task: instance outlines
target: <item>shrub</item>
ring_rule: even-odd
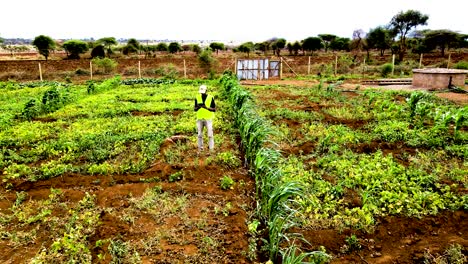
[[[387,63],[381,66],[381,73],[382,77],[386,77],[391,73],[393,69],[393,65],[389,63]]]
[[[463,69],[468,70],[468,61],[460,61],[458,62],[454,65],[455,70],[456,69]]]
[[[92,62],[96,67],[96,72],[100,72],[108,74],[108,73],[112,73],[116,68],[118,64],[117,62],[109,58],[94,58],[93,60],[92,58]]]
[[[235,182],[234,181],[230,176],[224,175],[223,178],[220,179],[220,185],[221,189],[225,190],[230,189],[232,189]]]

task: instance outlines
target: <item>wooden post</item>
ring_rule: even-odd
[[[184,78],[187,78],[186,61],[184,58],[183,62],[184,76]]]
[[[364,77],[365,73],[366,61],[366,57],[364,57],[363,65],[362,70],[362,74]]]
[[[41,63],[38,63],[39,69],[39,70],[40,81],[44,81],[43,80],[42,74]]]
[[[421,53],[419,63],[419,67],[417,68],[421,68],[422,66],[423,57],[423,53]]]
[[[311,58],[309,55],[308,60],[308,75],[310,75],[311,63]]]
[[[448,56],[447,69],[449,69],[450,62],[451,58],[451,54],[450,52]]]
[[[140,79],[141,77],[141,63],[142,62],[138,61],[138,75]]]
[[[92,61],[90,61],[90,78],[92,81],[93,77],[93,72]]]
[[[339,56],[335,55],[335,64],[334,75],[336,76],[337,75],[337,71],[338,57]]]
[[[392,59],[392,70],[391,75],[393,76],[394,75],[395,61],[395,54],[393,54]]]
[[[236,58],[234,58],[234,73],[237,77],[237,69],[238,59]]]
[[[283,77],[282,78],[283,74],[283,69],[282,65],[283,61],[282,57],[280,57],[280,63],[279,68],[280,66],[279,73],[279,77],[281,81]]]

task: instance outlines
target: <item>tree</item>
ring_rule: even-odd
[[[105,50],[103,45],[98,45],[94,47],[91,52],[91,57],[94,58],[104,58],[105,56]]]
[[[88,46],[86,42],[79,40],[68,40],[62,45],[66,52],[67,52],[69,60],[70,59],[78,59],[80,58],[80,54],[85,53],[87,50],[88,52]]]
[[[336,38],[330,42],[329,47],[331,49],[335,51],[349,51],[350,47],[350,42],[352,41],[348,38],[344,38],[338,37]]]
[[[331,42],[337,38],[337,36],[332,34],[319,34],[318,37],[322,40],[324,48],[325,48],[325,52],[327,52],[329,47],[330,47]]]
[[[238,47],[238,49],[237,50],[241,52],[247,53],[248,57],[250,56],[250,51],[251,53],[254,49],[254,45],[253,42],[246,42],[242,44]]]
[[[303,49],[302,48],[302,46],[300,42],[296,41],[295,41],[293,45],[292,43],[292,48],[294,52],[295,55],[298,55],[299,50]]]
[[[385,51],[386,50],[390,48],[391,46],[392,41],[390,31],[381,26],[375,28],[370,30],[367,35],[367,43],[370,49],[374,48],[379,50],[380,51],[380,55],[383,56]]]
[[[276,39],[272,44],[272,48],[274,52],[277,56],[281,56],[280,55],[281,50],[285,48],[286,44],[286,39],[282,38],[278,38],[280,39]]]
[[[132,54],[130,53],[135,53],[139,51],[141,47],[140,43],[136,40],[137,39],[132,38],[127,41],[127,45],[123,47],[122,52],[125,55]]]
[[[309,37],[305,39],[304,39],[302,43],[302,49],[305,51],[309,51],[314,52],[312,51],[320,50],[323,46],[321,38],[315,37]]]
[[[197,44],[193,44],[192,47],[192,51],[196,53],[196,54],[200,54],[202,50],[200,46]]]
[[[107,56],[110,58],[111,53],[112,55],[112,51],[111,47],[114,45],[117,45],[118,43],[114,37],[104,37],[106,38],[102,38],[98,40],[97,39],[97,44],[103,44],[105,48],[106,46],[107,52]]]
[[[265,55],[266,55],[270,48],[270,42],[266,41],[258,43],[255,44],[255,49],[258,50],[262,51],[264,54]]]
[[[157,51],[162,51],[167,52],[168,50],[168,45],[165,43],[159,43],[158,45],[157,43],[156,50]]]
[[[424,44],[431,50],[437,48],[441,51],[441,55],[443,58],[446,49],[452,48],[460,46],[461,34],[448,30],[430,30],[425,33]]]
[[[32,43],[37,49],[39,53],[40,54],[44,56],[47,62],[51,50],[55,49],[56,45],[54,41],[48,36],[42,35],[36,36]]]
[[[408,34],[411,30],[419,25],[427,25],[428,16],[422,14],[418,11],[414,10],[409,10],[405,12],[402,11],[400,12],[392,18],[389,24],[390,28],[396,36],[399,36],[399,60],[402,61],[406,53],[406,38]]]
[[[182,51],[181,45],[177,42],[171,42],[168,47],[168,51],[171,53],[176,53],[180,51]]]
[[[210,44],[209,47],[218,54],[219,49],[220,50],[224,50],[225,48],[223,43],[218,42],[214,42]]]

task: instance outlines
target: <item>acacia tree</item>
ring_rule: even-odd
[[[309,51],[314,52],[312,51],[320,50],[323,46],[321,38],[315,37],[309,37],[305,39],[304,39],[302,43],[302,48],[304,51]]]
[[[338,37],[329,43],[329,48],[335,51],[349,51],[350,47],[351,40],[348,38],[344,38]]]
[[[425,33],[424,44],[431,50],[437,48],[441,51],[442,58],[445,54],[445,50],[451,48],[460,46],[461,34],[448,30],[430,30]]]
[[[405,12],[401,11],[391,19],[389,26],[390,28],[396,36],[399,36],[399,60],[402,61],[406,53],[406,40],[408,33],[419,25],[427,25],[427,20],[430,18],[426,15],[424,15],[418,11],[414,10],[409,10]]]
[[[88,52],[88,46],[86,42],[79,40],[68,40],[62,45],[65,51],[67,52],[69,60],[70,59],[78,59],[80,58],[80,54],[85,53],[87,50]]]
[[[37,49],[39,53],[40,54],[44,56],[47,62],[47,60],[51,50],[55,49],[56,45],[54,41],[48,36],[42,35],[36,36],[32,43]]]
[[[220,50],[224,50],[225,48],[223,43],[218,42],[214,42],[210,44],[209,47],[218,54],[219,49]]]
[[[122,52],[124,55],[128,55],[129,54],[138,52],[141,48],[141,46],[140,44],[136,39],[132,38],[127,41],[127,45],[123,47]]]
[[[285,48],[286,44],[286,39],[282,38],[278,38],[280,39],[276,39],[272,44],[272,48],[274,52],[277,56],[281,56],[280,55],[281,50]]]
[[[381,26],[375,28],[370,30],[367,35],[367,44],[371,49],[374,48],[379,50],[380,51],[380,55],[383,56],[386,49],[388,49],[391,47],[391,43],[392,41],[390,32],[386,29]]]
[[[327,52],[329,47],[330,47],[331,42],[335,40],[337,37],[336,35],[330,34],[319,34],[318,37],[322,40],[324,48],[325,48],[325,52]]]
[[[251,53],[254,49],[254,45],[253,42],[247,42],[242,44],[236,49],[240,52],[248,53],[247,54],[248,58],[250,55],[250,51]]]
[[[107,53],[107,57],[111,58],[110,57],[111,53],[112,55],[112,51],[111,47],[118,44],[117,40],[113,37],[104,37],[106,38],[102,38],[98,40],[97,39],[97,44],[101,44],[105,46],[103,47],[106,47]]]

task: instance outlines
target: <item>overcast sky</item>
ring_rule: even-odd
[[[319,0],[235,0],[231,1],[213,0],[166,0],[162,1],[136,0],[80,0],[74,1],[52,0],[9,0],[0,2],[0,38],[33,38],[39,35],[47,35],[54,39],[75,39],[108,37],[146,39],[247,41],[259,42],[275,37],[284,38],[288,41],[300,40],[326,33],[351,38],[354,30],[361,29],[367,32],[372,28],[387,24],[398,12],[413,9],[429,16],[428,25],[417,29],[449,29],[461,33],[468,34],[468,0]]]

